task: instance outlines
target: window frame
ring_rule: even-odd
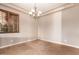
[[[15,32],[13,28],[12,31],[13,32],[7,32],[9,31],[4,32],[0,32],[1,33],[19,33],[19,14],[12,12],[6,10],[0,9],[0,11],[7,13],[6,14],[6,15],[5,19],[8,20],[11,18],[8,18],[12,16],[9,14],[14,14],[12,15],[16,16],[17,21],[16,24],[17,28]],[[6,27],[8,28],[10,27]],[[14,21],[14,20],[13,19],[13,21]],[[14,23],[13,24],[14,26]],[[2,29],[2,28],[1,27],[1,29]],[[9,30],[10,29],[8,29],[8,30]]]

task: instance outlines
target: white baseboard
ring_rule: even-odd
[[[69,46],[74,48],[78,48],[79,50],[79,46],[77,46],[65,43],[61,42],[54,41],[46,40],[41,39],[39,40],[47,41],[52,43],[64,45]]]
[[[72,45],[60,42],[47,40],[39,39],[45,41],[46,41],[57,44],[60,44],[72,47],[77,48],[79,48],[79,46]],[[0,47],[0,49],[8,47],[15,45],[20,44],[31,41],[36,40],[37,39],[31,39],[24,41],[13,44],[7,45]]]
[[[24,41],[12,44],[3,46],[0,47],[0,49],[8,47],[19,44],[25,43],[30,41],[37,40],[35,39],[31,39]]]

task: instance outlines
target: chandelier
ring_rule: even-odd
[[[38,11],[36,4],[34,4],[34,8],[29,11],[29,15],[35,18],[39,17],[42,13],[39,9]]]

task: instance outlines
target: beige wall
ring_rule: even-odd
[[[59,12],[45,16],[40,18],[39,20],[39,24],[38,28],[39,26],[38,36],[40,39],[45,40],[52,41],[56,41],[60,42],[61,40],[61,20],[62,12],[61,11]]]
[[[3,46],[13,44],[24,41],[35,39],[37,38],[37,34],[38,34],[38,38],[42,40],[46,40],[52,42],[52,41],[64,43],[75,46],[79,46],[79,6],[71,8],[61,11],[55,13],[42,17],[37,20],[38,23],[37,24],[35,20],[26,14],[23,13],[15,10],[11,8],[3,6],[0,5],[0,8],[14,12],[18,13],[20,15],[20,19],[18,20],[20,20],[19,24],[20,28],[19,26],[20,32],[18,33],[10,33],[0,34],[0,46]],[[38,24],[38,27],[37,25]]]
[[[77,46],[79,46],[79,5],[76,6],[72,8],[68,9],[62,11],[62,25],[63,35],[62,33],[63,37],[62,42],[72,45]]]
[[[14,12],[19,14],[19,33],[4,33],[0,34],[0,43],[1,41],[0,46],[3,46],[13,44],[20,42],[26,41],[29,40],[35,39],[35,27],[34,29],[35,26],[34,19],[29,16],[28,15],[18,11],[9,7],[8,7],[1,5],[0,4],[0,8],[8,11]]]
[[[75,47],[79,47],[79,6],[77,3],[77,6],[63,10],[59,12],[54,13],[40,18],[39,21],[39,26],[38,37],[43,40],[46,40],[52,42],[58,42],[66,44],[71,45]]]

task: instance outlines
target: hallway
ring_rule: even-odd
[[[36,40],[32,41],[25,43],[20,44],[13,46],[1,49],[0,50],[0,54],[3,55],[18,55],[16,54],[21,55],[75,55],[79,54],[79,49],[73,48],[68,46],[62,45],[57,44],[48,42],[46,41],[39,40]]]

